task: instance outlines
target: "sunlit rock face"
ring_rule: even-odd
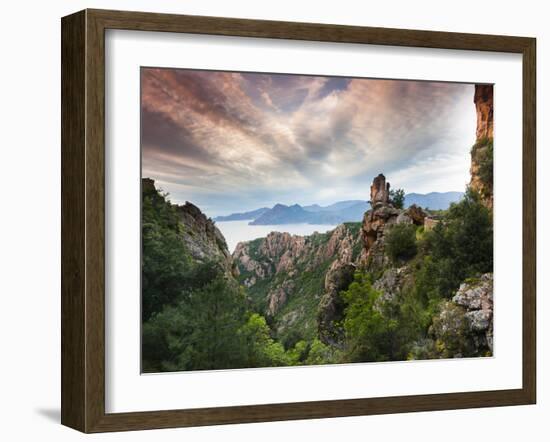
[[[474,101],[476,108],[477,117],[476,142],[471,151],[471,166],[470,171],[471,175],[470,188],[479,194],[482,200],[487,207],[493,209],[493,124],[493,85],[475,85]]]
[[[335,229],[324,234],[315,233],[308,236],[291,235],[285,232],[272,232],[265,237],[256,240],[238,243],[233,254],[233,258],[242,276],[243,284],[252,290],[257,285],[269,286],[266,297],[266,314],[274,317],[295,293],[295,283],[303,272],[314,272],[323,267],[336,269],[336,267],[353,263],[358,261],[361,248],[361,238],[358,225],[355,229],[345,224],[341,224]],[[324,292],[318,292],[318,297],[322,296]]]
[[[384,265],[383,240],[384,231],[388,225],[396,224],[400,211],[393,206],[390,201],[390,184],[382,173],[373,179],[373,183],[370,187],[370,199],[372,209],[365,213],[362,224],[362,236],[364,247],[364,260],[362,264],[369,267],[380,267]]]
[[[190,202],[187,202],[183,205],[164,203],[170,205],[177,215],[181,226],[180,237],[192,261],[197,263],[214,262],[218,264],[225,272],[229,276],[237,276],[238,269],[233,263],[233,259],[228,249],[224,236],[211,219],[206,216],[199,208]],[[152,178],[142,178],[142,192],[144,196],[154,201],[165,200]]]
[[[389,203],[390,183],[387,183],[384,174],[380,174],[374,178],[373,182],[370,188],[370,192],[371,204],[373,207],[378,203],[386,204]]]
[[[198,207],[187,201],[183,206],[174,205],[176,211],[183,226],[183,239],[186,246],[194,260],[199,262],[203,262],[211,260],[219,262],[231,274],[233,270],[233,260],[227,247],[225,239],[220,231],[215,225],[212,220],[205,216]]]
[[[479,140],[486,138],[493,138],[493,85],[475,85],[474,101],[476,108],[477,118],[476,139]]]

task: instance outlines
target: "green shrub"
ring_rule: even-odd
[[[340,356],[338,351],[332,347],[325,344],[316,338],[311,344],[307,358],[305,362],[306,365],[316,365],[329,364],[338,362]]]
[[[243,367],[246,362],[243,340],[238,331],[246,319],[246,300],[244,294],[235,286],[227,282],[223,276],[219,276],[201,288],[190,292],[175,306],[168,306],[144,325],[144,343],[153,342],[153,338],[166,344],[168,352],[162,360],[162,371],[218,369]],[[149,358],[148,347],[144,347],[144,360]],[[156,334],[148,333],[156,330]]]
[[[390,202],[394,207],[398,209],[402,209],[404,208],[405,198],[405,194],[404,190],[400,188],[401,189],[395,189],[390,190]]]
[[[358,272],[355,276],[355,280],[346,291],[340,293],[346,304],[343,323],[345,334],[345,348],[343,358],[344,362],[362,362],[396,360],[404,358],[401,354],[403,348],[398,338],[398,332],[399,322],[388,314],[379,300],[381,294],[372,287],[369,275]]]
[[[446,216],[426,237],[426,246],[427,252],[431,257],[431,284],[441,297],[450,298],[465,279],[493,271],[493,228],[492,215],[489,209],[483,205],[478,194],[468,188],[463,199],[458,203],[452,204]]]
[[[309,349],[310,349],[309,345],[306,341],[300,340],[302,341],[298,341],[294,347],[286,352],[287,353],[290,365],[303,365],[308,355]]]
[[[417,252],[416,233],[415,225],[399,224],[390,228],[385,239],[385,249],[386,253],[394,264],[396,264],[400,261],[409,259],[415,256]]]
[[[291,365],[290,357],[286,354],[283,345],[271,339],[269,327],[264,317],[256,313],[250,315],[248,320],[240,329],[238,334],[243,338],[242,344],[242,348],[245,352],[246,356],[243,367],[257,367],[280,366]]]

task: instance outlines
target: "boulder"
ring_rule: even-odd
[[[491,325],[492,313],[486,310],[475,310],[475,311],[466,312],[465,316],[469,329],[475,332],[484,332],[488,330]]]
[[[480,356],[492,355],[493,349],[493,273],[487,273],[478,278],[465,281],[450,301],[443,303],[440,312],[434,319],[430,330],[442,350],[444,357],[458,357],[464,354]]]
[[[413,204],[405,212],[407,216],[411,219],[413,224],[420,226],[424,225],[424,222],[427,215],[426,214],[423,209],[418,206],[414,204]]]
[[[469,310],[477,310],[492,311],[493,307],[493,277],[492,273],[483,274],[478,280],[470,280],[461,284],[459,289],[453,297],[453,302],[464,307]]]
[[[407,213],[403,212],[398,215],[396,219],[396,224],[413,224],[413,220]]]

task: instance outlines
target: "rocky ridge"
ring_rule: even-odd
[[[318,304],[329,303],[330,294],[344,288],[338,281],[342,266],[348,266],[347,276],[351,275],[361,259],[362,245],[359,223],[344,223],[328,233],[317,233],[307,236],[290,235],[289,233],[273,232],[257,240],[239,243],[234,251],[233,256],[240,273],[239,279],[248,289],[255,302],[262,307],[266,315],[277,320],[279,328],[292,328],[293,324],[305,325],[308,329],[308,333],[315,334]],[[290,303],[294,303],[296,308],[286,308]]]
[[[208,261],[214,261],[219,263],[227,273],[235,275],[237,270],[233,263],[233,259],[228,249],[224,236],[211,219],[204,215],[200,209],[189,201],[183,205],[171,204],[181,223],[181,236],[185,246],[191,257],[195,261],[200,263]],[[145,194],[155,196],[158,192],[153,179],[147,178],[142,178],[142,192]]]
[[[184,242],[192,257],[199,262],[203,262],[206,260],[213,260],[221,263],[223,267],[229,271],[234,271],[233,261],[225,240],[224,236],[211,219],[206,217],[198,207],[187,201],[183,206],[176,206],[176,211],[184,228],[183,233]]]

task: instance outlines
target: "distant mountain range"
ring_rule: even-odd
[[[452,202],[457,202],[463,197],[463,192],[454,192],[433,192],[426,194],[411,193],[405,195],[405,207],[408,207],[414,204],[420,207],[435,210],[446,210]]]
[[[270,210],[269,208],[266,207],[258,209],[252,211],[239,213],[235,213],[225,216],[219,216],[214,218],[214,221],[230,221],[249,220],[253,220],[259,217],[264,213]]]
[[[348,221],[360,221],[365,213],[370,207],[369,203],[365,201],[356,200],[354,201],[346,201],[340,202],[324,207],[316,205],[308,206],[303,207],[297,204],[289,206],[278,204],[268,211],[263,213],[259,218],[255,219],[248,224],[253,225],[268,225],[291,224],[301,223],[314,224],[324,224],[333,225]]]
[[[276,204],[273,208],[264,213],[259,217],[248,224],[253,225],[275,225],[279,224],[312,223],[312,221],[316,212],[311,212],[307,211],[301,206],[297,204],[290,206],[280,204]]]
[[[232,214],[225,216],[219,216],[213,219],[219,222],[250,220],[249,225],[269,225],[298,224],[302,223],[335,225],[345,222],[354,222],[361,221],[365,212],[370,208],[369,202],[361,200],[347,200],[337,202],[328,206],[313,205],[303,206],[296,204],[289,206],[281,204],[277,204],[270,209],[265,207],[252,211]],[[427,194],[410,193],[405,195],[405,207],[415,204],[421,207],[436,210],[447,209],[452,202],[457,202],[464,194],[460,192],[432,192]]]

